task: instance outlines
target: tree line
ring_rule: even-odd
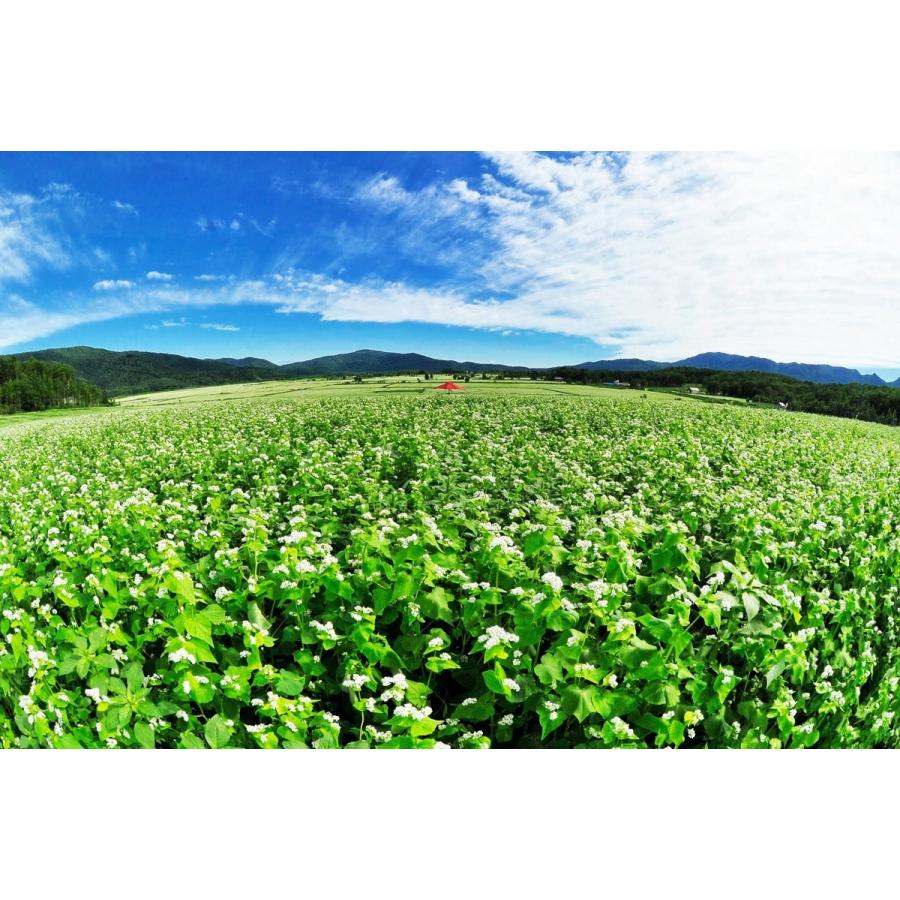
[[[856,384],[824,384],[802,381],[781,375],[757,372],[723,371],[681,367],[644,371],[587,370],[565,367],[553,370],[551,377],[560,376],[569,382],[585,384],[600,384],[618,381],[626,383],[635,388],[677,388],[689,385],[699,386],[710,395],[736,398],[762,404],[786,404],[791,410],[858,419],[895,426],[900,425],[900,389]]]
[[[53,409],[109,405],[110,401],[105,391],[78,378],[74,369],[66,364],[6,356],[0,356],[0,414],[6,414]]]

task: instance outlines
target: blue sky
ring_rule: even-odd
[[[0,157],[0,349],[8,352],[74,344],[164,351],[204,357],[253,355],[284,362],[366,347],[481,361],[550,365],[621,355],[670,360],[709,350],[848,365],[894,377],[900,370],[897,240],[900,236],[900,166],[896,156],[872,154],[356,153],[2,153]]]

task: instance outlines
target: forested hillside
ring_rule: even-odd
[[[11,356],[0,356],[0,414],[46,410],[56,408],[66,408],[105,405],[109,402],[105,391],[78,378],[72,367],[61,363],[45,362],[33,359],[24,360]]]
[[[80,377],[106,390],[113,396],[213,385],[256,381],[276,378],[299,377],[295,374],[254,367],[244,367],[221,361],[200,359],[170,354],[135,351],[112,351],[87,347],[71,347],[27,352],[18,356],[64,363],[72,367]]]

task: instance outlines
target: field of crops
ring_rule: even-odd
[[[845,421],[635,397],[439,396],[417,393],[377,397],[254,398],[170,408],[126,409],[0,431],[0,747],[792,747],[897,746],[900,657],[896,618],[900,580],[900,442],[895,431]]]

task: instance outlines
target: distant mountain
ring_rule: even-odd
[[[210,359],[205,362],[220,363],[239,368],[254,368],[277,369],[281,368],[277,364],[273,363],[268,360],[254,357],[247,357],[239,359],[231,358]]]
[[[371,350],[359,350],[349,353],[319,357],[286,365],[281,368],[287,371],[320,374],[349,375],[372,375],[422,371],[432,373],[447,372],[528,371],[527,367],[520,367],[486,363],[437,359],[415,353],[399,353]]]
[[[113,396],[212,385],[314,376],[386,375],[407,372],[447,373],[486,372],[526,373],[531,370],[526,367],[433,358],[419,354],[365,350],[314,358],[280,366],[267,360],[255,357],[204,359],[141,351],[115,351],[80,346],[19,353],[14,355],[71,364],[80,379],[105,389]],[[689,367],[729,371],[753,371],[784,375],[792,378],[824,384],[854,383],[877,386],[887,385],[878,375],[866,375],[849,368],[797,363],[778,363],[768,359],[719,353],[707,353],[670,363],[633,359],[603,360],[582,363],[571,368],[625,372],[636,372],[678,367]],[[900,377],[889,386],[900,388]]]
[[[722,371],[752,371],[783,375],[803,381],[826,384],[844,384],[855,383],[876,386],[889,386],[900,387],[900,378],[893,382],[887,383],[876,374],[863,374],[854,369],[819,364],[781,363],[766,358],[710,352],[668,363],[637,359],[603,360],[579,364],[574,367],[590,370],[633,371],[648,371],[662,368],[689,367]]]
[[[673,365],[713,369],[724,371],[757,371],[783,375],[801,380],[827,384],[831,383],[838,384],[857,383],[884,387],[887,383],[876,374],[865,375],[854,369],[818,364],[807,364],[794,362],[786,363],[775,362],[770,359],[750,356],[748,357],[715,352],[702,354],[681,360]]]
[[[576,364],[573,368],[598,371],[605,370],[621,372],[626,371],[633,371],[637,372],[669,367],[675,364],[670,364],[632,358],[601,360]]]

